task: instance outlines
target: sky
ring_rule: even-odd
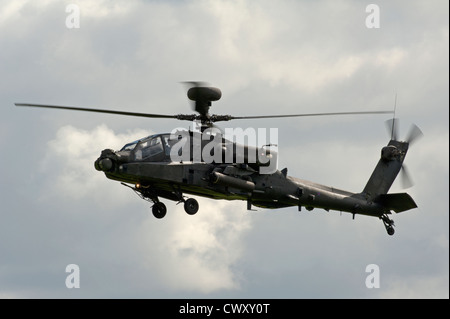
[[[0,0],[0,182],[0,298],[395,298],[449,298],[449,10],[447,1],[244,1],[102,1]],[[195,216],[188,216],[181,205],[165,200],[168,212],[163,220],[153,218],[150,204],[94,168],[94,162],[104,148],[119,149],[130,141],[155,133],[172,131],[175,127],[188,127],[190,123],[89,113],[14,107],[14,103],[39,103],[165,114],[189,114],[191,110],[182,81],[206,81],[222,90],[222,100],[212,103],[211,113],[236,116],[328,112],[394,110],[399,120],[400,137],[405,137],[412,122],[421,128],[425,136],[412,145],[404,162],[415,184],[405,191],[397,180],[389,192],[409,192],[419,208],[391,216],[396,224],[395,236],[388,236],[380,219],[318,209],[298,212],[296,207],[273,210],[246,211],[246,202],[197,198],[201,208]],[[353,116],[236,121],[220,127],[278,128],[278,169],[288,167],[288,175],[355,192],[362,191],[390,137],[384,124],[392,115]],[[80,288],[67,288],[67,265],[78,265]],[[368,265],[378,266],[379,288],[367,288]],[[373,11],[365,9],[373,2],[380,9],[378,26],[370,29]],[[79,25],[75,25],[74,6],[79,9]]]

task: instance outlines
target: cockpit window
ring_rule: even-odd
[[[120,151],[132,151],[136,146],[139,141],[134,141],[134,142],[126,144]]]
[[[135,149],[135,156],[137,160],[143,160],[147,158],[158,154],[162,152],[163,152],[163,146],[161,142],[161,138],[162,137],[158,136],[153,138],[141,141],[137,146]]]
[[[130,151],[134,150],[137,144],[142,141],[151,139],[151,138],[155,136],[156,135],[153,135],[143,138],[137,140],[127,144],[125,146],[124,145],[120,151]]]

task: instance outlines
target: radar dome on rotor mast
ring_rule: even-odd
[[[217,101],[222,97],[222,93],[219,88],[212,87],[208,87],[196,86],[188,89],[187,95],[190,100],[195,101],[195,111],[204,116],[208,116],[210,106],[212,101]]]

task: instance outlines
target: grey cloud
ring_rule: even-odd
[[[0,297],[143,297],[396,298],[448,297],[448,13],[448,2],[378,2],[381,10],[381,28],[376,30],[365,28],[365,5],[357,1],[289,2],[225,2],[203,1],[163,3],[157,2],[82,2],[80,30],[65,29],[65,3],[50,1],[46,3],[2,1],[0,44],[1,158]],[[352,220],[351,215],[317,210],[299,213],[296,209],[246,211],[245,203],[200,199],[200,212],[194,217],[186,215],[181,207],[169,202],[167,219],[159,221],[151,216],[149,204],[93,169],[93,162],[103,148],[115,148],[149,132],[165,132],[189,124],[13,107],[14,102],[50,103],[166,114],[190,113],[184,89],[178,81],[205,80],[223,89],[223,98],[212,106],[213,113],[241,115],[382,109],[392,109],[397,91],[397,114],[401,119],[401,136],[405,136],[410,123],[418,124],[426,136],[411,148],[406,161],[416,185],[407,191],[418,201],[420,209],[396,215],[397,234],[388,238],[379,220],[362,216]],[[230,126],[279,127],[280,168],[287,166],[291,175],[354,191],[362,189],[388,139],[383,122],[390,116],[236,122]],[[81,269],[81,288],[69,290],[64,286],[66,264],[78,263]],[[380,265],[382,284],[379,290],[365,288],[365,266],[372,263]],[[396,182],[392,192],[403,191]]]

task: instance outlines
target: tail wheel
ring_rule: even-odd
[[[394,235],[395,231],[394,226],[394,221],[390,219],[387,215],[388,214],[384,214],[381,218],[383,222],[387,232],[390,236]]]
[[[154,216],[155,217],[159,219],[163,218],[166,215],[167,209],[164,203],[160,202],[156,202],[152,207],[152,212]]]
[[[395,229],[391,226],[390,226],[386,228],[388,235],[392,236],[393,234],[394,236],[395,230]]]
[[[192,198],[188,198],[184,203],[184,208],[187,214],[192,215],[196,214],[198,212],[199,206],[198,201]]]

